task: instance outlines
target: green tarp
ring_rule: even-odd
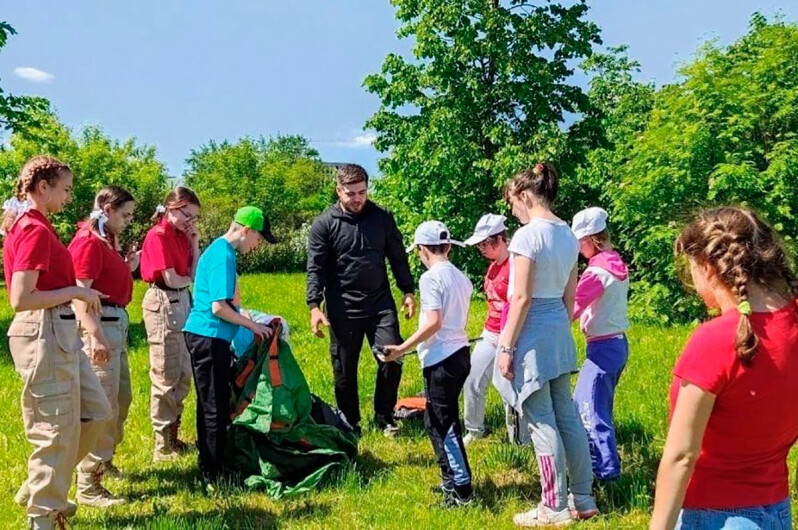
[[[255,343],[238,359],[234,372],[237,377],[234,387],[235,409],[239,414],[232,423],[228,439],[227,466],[245,476],[245,485],[249,488],[266,492],[275,499],[314,489],[328,473],[352,459],[357,453],[357,436],[352,432],[334,425],[318,423],[311,414],[314,397],[288,343],[277,337],[272,344]],[[270,360],[269,348],[276,355],[276,360]],[[319,399],[318,405],[325,406]]]

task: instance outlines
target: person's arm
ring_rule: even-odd
[[[403,300],[402,304],[404,308],[405,318],[409,319],[413,317],[415,310],[414,284],[412,275],[410,269],[407,252],[403,243],[403,238],[401,233],[392,214],[387,213],[388,219],[388,224],[386,238],[386,255],[398,287],[403,294]]]
[[[189,287],[193,282],[193,276],[183,276],[177,273],[174,268],[169,268],[162,271],[161,272],[162,277],[167,287],[174,289],[179,289]]]
[[[310,311],[310,325],[312,333],[318,337],[324,336],[321,326],[329,326],[329,322],[320,307],[324,299],[326,283],[325,270],[329,248],[327,228],[324,218],[318,217],[312,224],[308,241],[307,275],[306,286],[306,301]]]
[[[192,222],[187,226],[186,234],[190,242],[192,255],[191,258],[191,263],[188,272],[188,276],[190,279],[190,283],[194,281],[196,274],[198,261],[200,256],[199,243],[199,233],[195,224]]]
[[[656,483],[654,509],[650,526],[651,530],[672,530],[675,525],[684,500],[686,490],[700,452],[702,439],[717,396],[685,380],[682,380],[657,475]]]
[[[592,272],[589,271],[584,273],[577,283],[575,294],[574,303],[571,305],[566,304],[566,307],[572,307],[573,311],[572,320],[580,318],[582,314],[590,305],[601,297],[604,291],[604,287],[601,279]]]
[[[255,335],[258,340],[268,340],[271,336],[272,328],[259,323],[257,323],[234,310],[231,304],[227,301],[212,301],[212,312],[215,316],[232,324],[247,328]]]
[[[501,333],[498,345],[511,349],[515,345],[526,317],[532,298],[532,289],[534,284],[535,262],[526,256],[514,255],[509,259],[513,259],[513,279],[514,291],[508,302],[510,304],[506,323]],[[505,378],[512,380],[514,376],[513,371],[513,356],[506,352],[498,353],[497,361],[500,372]]]
[[[90,354],[90,358],[93,363],[107,363],[110,357],[110,346],[104,334],[101,323],[99,314],[90,313],[86,303],[77,299],[74,303],[74,309],[77,317],[81,325],[92,338],[93,342]],[[89,289],[94,281],[90,279],[77,279],[78,286]]]
[[[380,357],[383,362],[391,362],[401,357],[414,348],[420,343],[427,340],[440,330],[442,326],[442,317],[440,308],[433,310],[425,310],[425,321],[424,325],[419,327],[413,334],[400,345],[385,345],[386,355]]]
[[[32,270],[30,271],[18,271],[13,273],[11,282],[9,298],[12,309],[16,312],[46,309],[71,302],[73,300],[81,300],[86,303],[87,311],[97,314],[100,312],[100,294],[96,291],[77,286],[72,286],[50,291],[40,291],[35,289],[40,271]]]
[[[578,275],[577,267],[575,264],[564,290],[563,299],[570,322],[574,319],[575,294]]]

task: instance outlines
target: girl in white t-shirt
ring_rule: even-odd
[[[542,498],[538,506],[513,518],[519,526],[566,525],[573,520],[594,517],[598,512],[592,493],[593,474],[586,432],[577,414],[570,392],[570,377],[576,370],[576,352],[570,326],[577,278],[578,243],[569,226],[552,212],[551,206],[558,192],[558,175],[549,164],[537,164],[534,168],[517,173],[506,186],[505,195],[519,221],[525,225],[514,234],[510,246],[510,274],[507,318],[499,340],[494,383],[507,403],[521,416],[528,427],[540,470]],[[570,497],[566,476],[566,466],[570,476]]]

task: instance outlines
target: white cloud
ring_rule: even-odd
[[[376,133],[371,132],[367,132],[356,136],[349,140],[338,142],[338,144],[344,147],[357,148],[362,148],[371,147],[375,141],[377,137]]]
[[[19,77],[37,83],[46,83],[51,81],[55,78],[52,74],[32,67],[18,67],[14,69],[14,73]]]

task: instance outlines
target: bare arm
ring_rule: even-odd
[[[170,268],[162,271],[162,275],[164,282],[169,288],[176,289],[184,288],[190,286],[193,282],[192,276],[184,276],[177,274],[174,268]]]
[[[674,528],[684,500],[686,490],[700,452],[702,439],[715,402],[716,396],[683,379],[680,389],[667,437],[657,476],[654,509],[650,526],[652,530],[670,530]]]
[[[90,357],[93,362],[103,363],[108,361],[110,353],[110,346],[104,334],[101,323],[99,314],[89,312],[86,303],[79,300],[74,301],[75,312],[81,325],[94,340],[95,342],[92,349]],[[87,279],[83,280],[77,279],[78,286],[89,289],[93,283],[93,280]]]
[[[532,297],[532,290],[534,282],[535,263],[527,257],[517,255],[512,257],[513,261],[513,278],[514,292],[508,301],[510,305],[506,323],[500,337],[499,344],[510,347],[515,345],[523,323],[526,317]]]
[[[271,328],[261,324],[257,323],[235,311],[227,301],[212,301],[212,313],[217,317],[230,323],[247,328],[260,339],[269,338],[271,334]]]
[[[11,305],[15,312],[52,308],[78,299],[87,303],[87,310],[94,313],[99,313],[100,309],[99,295],[95,291],[78,286],[72,286],[50,291],[40,291],[35,288],[39,275],[39,271],[31,270],[14,272],[12,276],[9,296]]]
[[[385,347],[387,353],[382,360],[386,363],[397,359],[415,347],[420,343],[430,338],[442,328],[442,317],[440,309],[435,310],[428,310],[424,312],[426,317],[424,325],[420,327],[407,339],[402,344],[397,346],[393,345]]]
[[[573,321],[574,317],[576,289],[578,277],[577,265],[575,265],[571,272],[569,279],[564,291],[563,300],[568,314],[569,322]]]

